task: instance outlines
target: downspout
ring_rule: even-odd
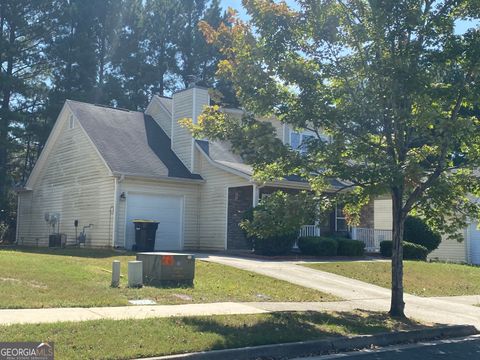
[[[119,199],[118,192],[118,178],[114,176],[114,192],[113,213],[112,230],[111,247],[114,248],[115,246],[117,236],[116,227],[117,222],[118,204],[118,197]]]
[[[255,183],[252,184],[253,187],[252,192],[253,190],[252,197],[252,207],[256,207],[258,205],[259,201],[259,186]]]

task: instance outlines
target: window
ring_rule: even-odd
[[[302,134],[302,138],[301,136],[302,141],[299,147],[300,151],[302,154],[306,154],[308,150],[307,145],[308,141],[314,138],[314,136],[309,134]]]
[[[70,115],[69,118],[69,128],[72,129],[74,128],[75,124],[73,115]]]
[[[314,137],[315,136],[309,133],[301,133],[293,131],[291,131],[290,134],[290,146],[294,149],[299,151],[303,154],[307,153],[307,148],[306,143],[307,143],[309,139],[313,139]]]
[[[335,231],[338,232],[344,232],[348,231],[348,225],[345,216],[343,212],[343,205],[338,205],[337,203],[335,211]]]
[[[298,149],[301,143],[301,135],[297,132],[293,132],[293,130],[290,134],[290,144],[293,149]]]

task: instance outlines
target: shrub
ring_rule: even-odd
[[[308,255],[313,255],[315,254],[318,242],[318,238],[316,237],[300,237],[297,242],[297,244],[301,252],[302,253]]]
[[[429,250],[424,246],[418,244],[407,242],[403,242],[404,259],[411,260],[419,260],[426,261],[427,256],[429,252]]]
[[[427,248],[429,253],[436,249],[439,245],[441,241],[441,235],[430,228],[423,219],[416,217],[408,216],[405,221],[404,237],[404,241],[421,245]]]
[[[429,252],[425,246],[404,241],[403,244],[403,251],[404,255],[403,258],[407,260],[421,260],[425,261]],[[387,257],[392,257],[392,241],[382,241],[380,244],[380,252],[382,256]]]
[[[295,233],[281,235],[264,238],[255,238],[251,240],[253,247],[255,253],[262,255],[266,255],[271,256],[287,254],[292,248],[298,235],[296,231]]]
[[[364,255],[365,245],[362,241],[354,240],[343,238],[338,238],[337,241],[338,244],[337,255],[342,256],[362,256]]]
[[[252,245],[255,252],[266,255],[278,255],[287,253],[291,250],[302,224],[312,223],[317,207],[316,203],[311,195],[305,192],[301,192],[297,194],[288,194],[278,191],[261,200],[260,205],[244,213],[244,217],[242,221],[239,225],[245,232],[247,240]]]
[[[338,243],[334,239],[323,237],[301,237],[298,241],[298,245],[302,253],[307,255],[326,256],[337,256],[337,251]]]

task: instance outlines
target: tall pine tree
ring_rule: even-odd
[[[12,186],[18,179],[13,178],[16,173],[13,168],[17,160],[18,147],[22,145],[22,132],[26,119],[32,120],[32,114],[38,110],[36,99],[45,80],[47,68],[44,51],[45,46],[53,29],[49,20],[54,13],[55,8],[50,6],[50,2],[42,0],[35,1],[21,0],[1,0],[0,5],[0,227],[5,227],[14,222],[15,206],[14,199],[11,193]]]

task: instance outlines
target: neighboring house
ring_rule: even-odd
[[[302,179],[292,177],[284,180],[260,185],[252,179],[252,168],[244,163],[240,157],[232,153],[226,143],[194,139],[189,131],[178,124],[179,119],[190,118],[196,121],[204,106],[210,103],[207,89],[195,86],[174,94],[172,98],[154,96],[145,113],[71,101],[66,101],[42,153],[25,186],[18,191],[18,217],[17,244],[47,246],[49,235],[54,232],[66,234],[68,244],[74,244],[77,234],[73,222],[78,221],[78,233],[86,226],[86,247],[115,247],[131,249],[134,242],[134,228],[132,220],[140,218],[160,221],[155,250],[231,250],[248,248],[244,236],[238,225],[244,211],[257,204],[262,197],[278,189],[293,192],[310,188]],[[374,228],[391,230],[391,207],[389,201],[378,199],[364,209],[361,225],[356,234],[364,232],[378,240],[384,237],[373,234]],[[348,230],[341,208],[320,224],[307,226],[302,231],[313,234]],[[300,148],[303,134],[296,133],[278,121],[272,120],[281,141]],[[241,110],[223,109],[233,114],[241,115]],[[332,191],[343,184],[333,180]]]
[[[480,265],[480,231],[477,221],[472,221],[466,228],[461,230],[463,237],[463,241],[451,240],[444,236],[438,248],[429,254],[429,259],[451,262],[462,263],[467,263],[476,265]]]

